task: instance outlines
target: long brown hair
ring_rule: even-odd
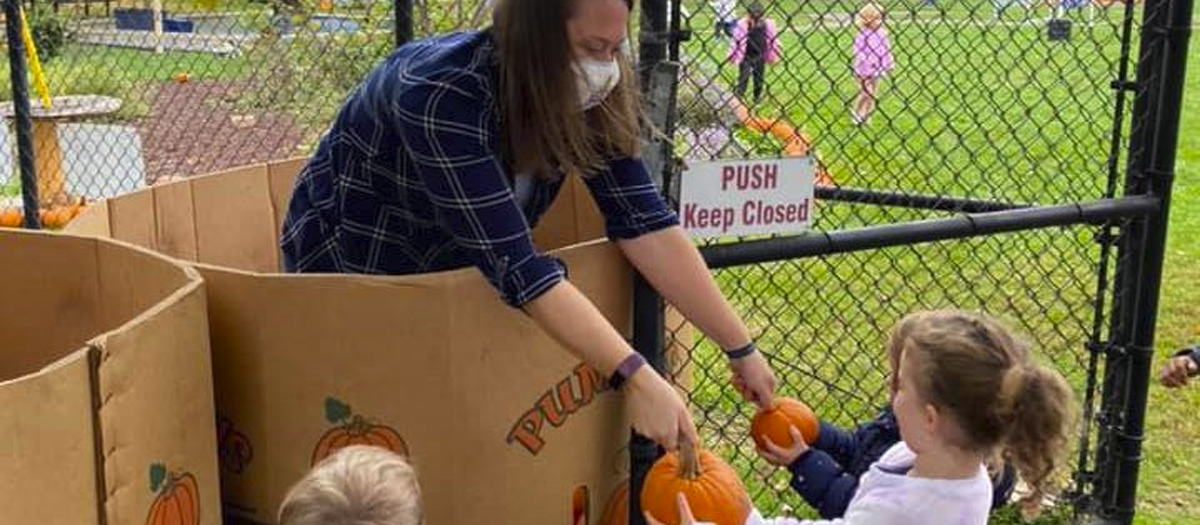
[[[954,310],[940,310],[912,314],[901,321],[893,331],[891,345],[900,345],[913,362],[915,373],[912,380],[921,398],[948,413],[962,431],[953,444],[965,450],[978,451],[1011,463],[1032,491],[1019,500],[1023,514],[1029,518],[1037,515],[1042,498],[1051,491],[1054,473],[1064,458],[1073,416],[1072,394],[1064,379],[1058,374],[1032,362],[1028,346],[997,321],[987,316]]]
[[[503,124],[501,130],[506,156],[517,173],[535,173],[543,177],[551,176],[558,168],[565,173],[590,174],[602,168],[606,160],[612,157],[636,156],[639,152],[639,129],[640,119],[637,81],[627,57],[619,52],[617,58],[621,71],[620,82],[602,103],[584,113],[580,110],[574,59],[567,32],[567,24],[579,2],[592,0],[499,0],[494,12],[493,29],[499,52],[500,89],[499,101]],[[634,0],[623,0],[632,12]]]

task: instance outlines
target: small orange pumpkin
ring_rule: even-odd
[[[8,207],[0,211],[0,227],[8,227],[13,228],[20,227],[23,223],[24,217],[21,209],[13,207]]]
[[[327,431],[318,442],[312,455],[311,464],[315,465],[338,450],[353,445],[369,445],[381,447],[403,456],[408,456],[408,447],[398,432],[387,426],[374,423],[360,415],[353,414],[349,406],[332,397],[327,399],[325,405],[326,419],[331,423],[340,425]]]
[[[600,523],[602,525],[627,525],[628,521],[629,480],[625,479],[615,488],[613,493],[606,504]]]
[[[695,451],[686,446],[681,453],[668,453],[658,460],[646,475],[640,499],[642,510],[648,512],[656,519],[666,525],[680,525],[681,519],[678,511],[677,494],[683,493],[696,520],[721,525],[743,525],[752,510],[748,494],[737,473],[733,468],[710,451],[704,450]]]
[[[193,475],[187,472],[168,473],[164,465],[156,462],[150,468],[151,491],[158,493],[148,513],[147,525],[199,525],[200,505],[198,485]]]
[[[765,447],[765,438],[769,437],[774,444],[786,448],[791,447],[793,443],[788,426],[795,426],[799,430],[806,443],[812,444],[816,439],[819,431],[818,420],[813,411],[805,404],[795,399],[783,397],[777,397],[774,402],[774,407],[756,414],[752,420],[751,429],[752,437],[759,447]]]

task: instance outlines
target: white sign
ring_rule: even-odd
[[[779,159],[744,159],[697,163],[692,163],[682,177],[680,218],[684,228],[694,237],[709,237],[766,234],[797,233],[808,228],[812,216],[814,200],[814,164],[811,156]]]

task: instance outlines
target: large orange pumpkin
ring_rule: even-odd
[[[683,493],[696,520],[721,525],[743,525],[752,510],[749,497],[736,471],[713,453],[707,450],[691,451],[685,448],[683,453],[668,453],[658,460],[647,474],[640,498],[641,508],[666,525],[680,525],[681,519],[678,511],[677,494]]]
[[[606,504],[605,509],[599,525],[626,525],[628,521],[629,480],[625,479],[616,488]]]
[[[775,444],[785,448],[790,448],[793,444],[788,426],[795,426],[800,432],[806,443],[812,444],[816,439],[819,429],[819,423],[813,411],[804,403],[791,398],[776,397],[773,409],[761,411],[754,416],[751,426],[752,437],[759,447],[764,447],[766,436]]]
[[[198,485],[192,474],[186,472],[168,473],[164,465],[157,463],[150,467],[151,491],[158,493],[148,513],[147,525],[199,525],[200,507]]]
[[[349,406],[334,398],[327,398],[326,403],[326,420],[339,425],[325,433],[318,442],[312,455],[311,464],[315,465],[338,450],[353,445],[365,445],[378,446],[404,456],[408,455],[407,445],[398,432],[387,426],[374,423],[360,415],[353,414]]]

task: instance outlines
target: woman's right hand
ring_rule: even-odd
[[[625,385],[634,429],[639,433],[656,442],[668,450],[675,450],[682,445],[698,443],[696,428],[686,404],[676,391],[650,366],[642,366],[631,376]]]

